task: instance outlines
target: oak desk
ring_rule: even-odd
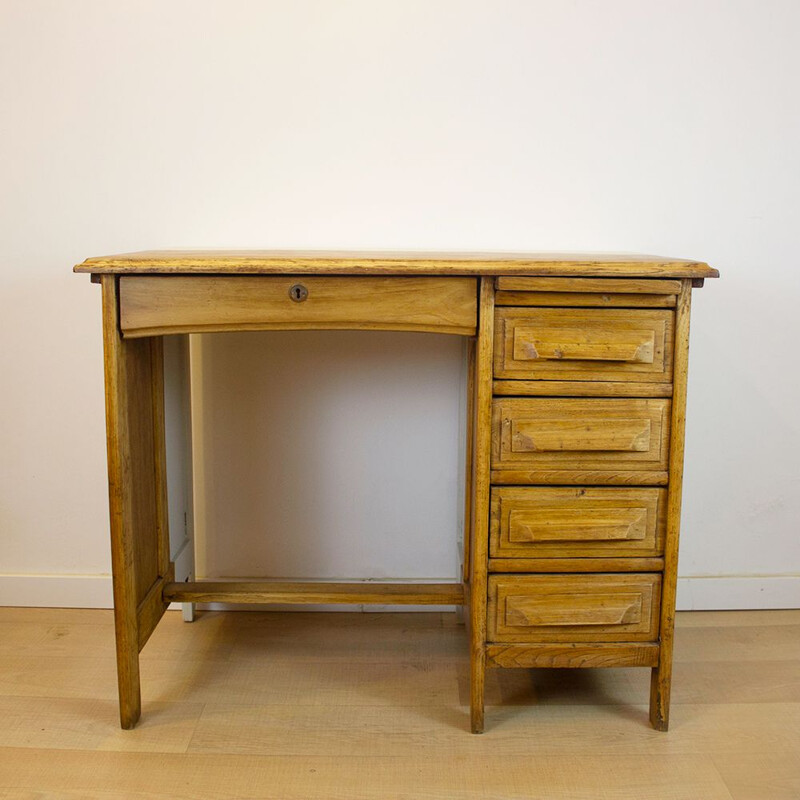
[[[645,256],[611,255],[259,252],[175,252],[165,251],[92,258],[74,268],[102,285],[104,353],[113,583],[121,725],[130,729],[140,717],[139,653],[171,601],[469,605],[472,731],[481,732],[484,725],[484,677],[486,667],[554,667],[641,666],[652,668],[650,719],[656,729],[668,729],[679,524],[691,290],[718,273],[702,262]],[[244,582],[175,583],[168,547],[162,340],[163,335],[267,329],[347,329],[427,331],[470,337],[465,551],[463,581],[451,584],[359,584]]]

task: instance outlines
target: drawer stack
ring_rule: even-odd
[[[669,498],[676,307],[683,288],[681,280],[548,278],[497,278],[494,301],[493,370],[486,623],[486,666],[525,667],[659,666],[663,602],[674,606],[674,596],[664,597]]]

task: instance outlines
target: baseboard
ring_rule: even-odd
[[[800,608],[800,575],[785,576],[720,576],[685,577],[678,579],[677,610],[728,610]],[[0,606],[39,607],[112,608],[112,589],[110,575],[52,575],[0,574]],[[380,611],[389,610],[428,611],[445,610],[445,608],[426,606],[416,607],[350,607],[336,606],[335,610],[359,610]],[[311,610],[310,607],[290,606],[287,610]],[[253,606],[242,606],[252,611]]]
[[[678,578],[676,606],[678,610],[735,610],[800,608],[800,575],[783,576],[707,576]]]
[[[111,575],[0,574],[0,606],[75,608],[113,608]]]

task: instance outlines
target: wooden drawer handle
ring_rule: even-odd
[[[654,360],[655,340],[653,331],[645,330],[637,331],[593,330],[562,328],[544,328],[531,326],[517,325],[514,330],[513,356],[516,361],[539,360],[584,361],[599,361],[652,364]]]
[[[593,626],[636,624],[641,621],[642,605],[642,595],[638,593],[623,593],[615,594],[603,593],[591,594],[587,593],[573,594],[564,593],[533,597],[522,595],[506,597],[505,623],[510,626],[533,627]]]
[[[511,452],[517,453],[540,452],[579,452],[583,451],[612,452],[647,452],[650,446],[651,421],[647,419],[606,419],[589,421],[576,419],[508,420],[503,423],[511,426]]]
[[[508,519],[509,543],[592,542],[639,541],[644,540],[646,533],[647,509],[642,508],[598,509],[570,509],[540,506],[536,510],[512,509]]]

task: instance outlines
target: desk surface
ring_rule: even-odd
[[[514,253],[299,251],[176,251],[147,251],[90,258],[74,268],[76,272],[134,274],[311,274],[346,275],[506,275],[592,277],[634,276],[638,277],[697,278],[718,277],[718,271],[699,261],[646,255],[597,253]]]

